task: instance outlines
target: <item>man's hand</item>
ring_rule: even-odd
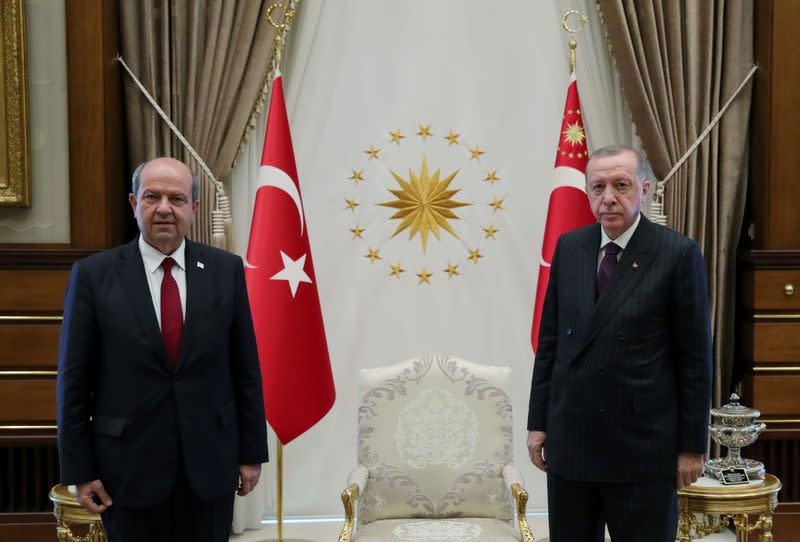
[[[704,468],[703,458],[702,454],[682,452],[678,454],[677,465],[677,490],[694,483],[702,475]]]
[[[541,431],[532,431],[528,433],[527,444],[530,458],[533,464],[540,470],[546,472],[547,468],[545,457],[544,448],[546,437],[546,433]]]
[[[239,465],[240,483],[237,490],[237,494],[241,497],[246,495],[255,488],[259,480],[261,471],[261,464],[257,465]]]
[[[77,496],[78,501],[81,506],[90,513],[98,515],[106,510],[112,505],[112,501],[100,480],[98,479],[89,482],[76,485],[78,495]],[[97,504],[94,499],[95,495],[101,502],[101,504]]]

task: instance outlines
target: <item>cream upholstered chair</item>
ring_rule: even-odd
[[[517,542],[534,542],[524,515],[528,496],[522,485],[521,475],[512,462],[512,407],[508,394],[511,368],[482,365],[447,355],[431,355],[380,368],[362,370],[360,376],[361,403],[358,413],[358,465],[349,478],[349,486],[342,494],[346,517],[339,541],[344,542]]]

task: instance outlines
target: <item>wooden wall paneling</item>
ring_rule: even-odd
[[[50,377],[34,378],[30,377],[0,377],[0,429],[5,425],[19,425],[30,424],[34,425],[47,424],[55,424],[56,416],[56,377]]]
[[[752,361],[757,361],[757,365],[769,363],[777,367],[784,366],[800,366],[800,319],[796,321],[770,321],[756,322],[751,325],[751,347],[742,352],[743,356]]]
[[[60,315],[63,311],[63,304],[64,294],[69,275],[69,270],[33,270],[19,271],[4,269],[0,269],[0,316],[48,313]]]
[[[120,243],[123,233],[126,202],[125,171],[126,167],[123,148],[121,69],[114,59],[119,51],[118,3],[99,0],[72,0],[66,3],[67,41],[68,112],[70,155],[70,200],[71,246],[78,249],[103,249]]]
[[[772,48],[773,1],[754,2],[754,55],[759,67],[754,77],[751,115],[750,168],[750,177],[748,185],[748,198],[751,209],[751,222],[754,228],[753,248],[765,250],[770,233],[768,216],[771,201],[768,186],[771,171],[770,154],[771,107],[773,59]]]
[[[61,327],[60,320],[45,321],[29,323],[25,320],[10,320],[8,321],[0,321],[0,371],[16,369],[25,370],[31,370],[42,369],[55,370],[57,366],[58,349]]]

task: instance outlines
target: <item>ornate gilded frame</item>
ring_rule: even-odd
[[[3,0],[0,15],[0,26],[2,33],[0,48],[2,59],[0,66],[0,118],[0,207],[31,207],[31,186],[28,139],[28,100],[25,16],[24,0]]]

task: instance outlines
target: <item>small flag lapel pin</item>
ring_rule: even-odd
[[[198,261],[196,263],[197,268],[204,269],[204,264],[202,262]]]
[[[639,267],[637,262],[635,260],[632,264],[633,269],[638,269],[638,267]]]

